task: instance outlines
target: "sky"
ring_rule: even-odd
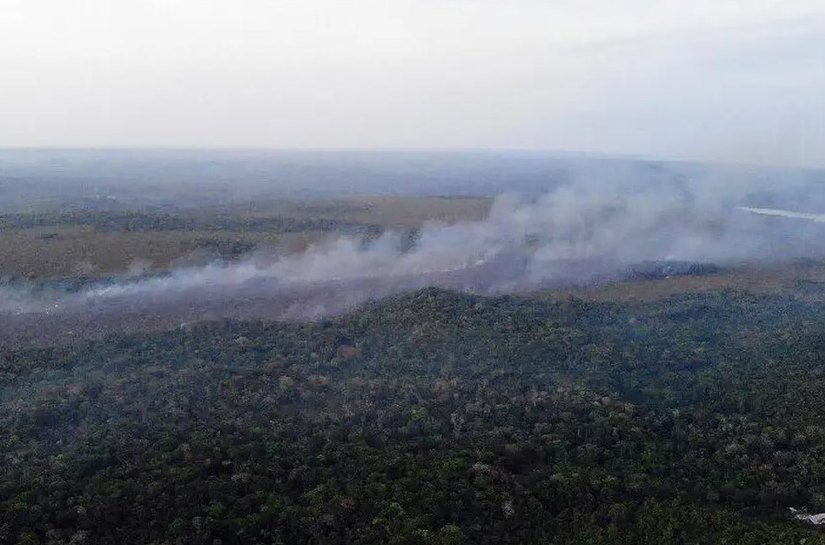
[[[825,166],[825,1],[813,0],[349,0],[0,0],[0,147],[214,147],[376,149],[517,149],[588,152],[749,163]]]

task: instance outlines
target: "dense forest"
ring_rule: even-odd
[[[232,543],[564,544],[633,543],[825,543],[825,534],[790,515],[789,507],[825,512],[825,385],[825,318],[819,305],[789,298],[732,291],[678,296],[648,303],[600,303],[573,298],[489,298],[430,289],[376,302],[341,318],[306,324],[212,322],[163,333],[121,336],[49,348],[0,351],[0,542],[25,544]]]

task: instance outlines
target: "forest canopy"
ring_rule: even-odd
[[[677,296],[649,303],[594,303],[575,298],[480,297],[431,288],[371,304],[341,318],[301,324],[222,321],[161,333],[110,336],[105,339],[39,349],[14,349],[0,353],[0,430],[3,472],[0,478],[0,530],[11,543],[819,543],[825,539],[814,527],[790,517],[789,507],[825,511],[823,396],[823,320],[817,305],[786,297],[729,291]]]

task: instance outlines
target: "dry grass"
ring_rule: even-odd
[[[547,291],[536,294],[537,297],[558,300],[573,297],[596,302],[652,302],[672,297],[680,294],[699,293],[728,290],[736,290],[759,294],[777,294],[799,298],[814,302],[825,302],[825,264],[797,262],[771,265],[756,265],[739,267],[711,275],[697,276],[680,276],[651,280],[626,281],[593,286]]]
[[[301,219],[314,219],[319,218],[367,224],[377,224],[389,228],[414,229],[429,221],[451,223],[462,221],[483,219],[488,213],[492,203],[492,199],[477,197],[429,197],[407,196],[358,196],[344,199],[300,201],[265,201],[236,208],[232,211],[243,216],[256,218],[277,216]],[[210,210],[204,210],[201,214],[209,214]]]
[[[197,264],[221,255],[236,255],[233,249],[251,248],[280,254],[303,251],[308,245],[335,234],[311,230],[286,233],[235,231],[183,231],[179,230],[134,232],[116,231],[100,232],[89,226],[54,226],[0,231],[0,275],[38,279],[123,273],[136,263],[148,264],[155,269],[164,269],[182,264]],[[491,200],[477,198],[380,197],[357,197],[352,199],[296,202],[276,201],[250,204],[233,208],[205,209],[190,214],[207,218],[218,213],[247,218],[282,217],[300,219],[325,219],[402,229],[414,229],[429,221],[451,222],[482,219],[489,209]]]
[[[264,248],[284,253],[302,250],[312,243],[330,234],[312,231],[276,234],[253,232],[243,233],[233,232],[221,233],[194,231],[120,232],[98,232],[86,227],[69,227],[67,228],[27,229],[0,233],[0,275],[42,279],[80,275],[103,275],[124,273],[132,267],[149,265],[152,269],[164,269],[177,265],[202,263],[238,248]]]

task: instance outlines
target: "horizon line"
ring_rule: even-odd
[[[0,153],[9,152],[142,152],[163,153],[186,152],[216,152],[291,153],[366,154],[370,153],[409,154],[423,153],[430,154],[495,154],[552,155],[567,158],[616,159],[685,164],[774,169],[791,168],[806,170],[825,170],[825,165],[788,163],[747,163],[742,161],[683,157],[672,157],[639,153],[545,148],[495,147],[462,147],[440,148],[410,147],[320,147],[258,146],[89,146],[85,147],[71,146],[0,146]]]

